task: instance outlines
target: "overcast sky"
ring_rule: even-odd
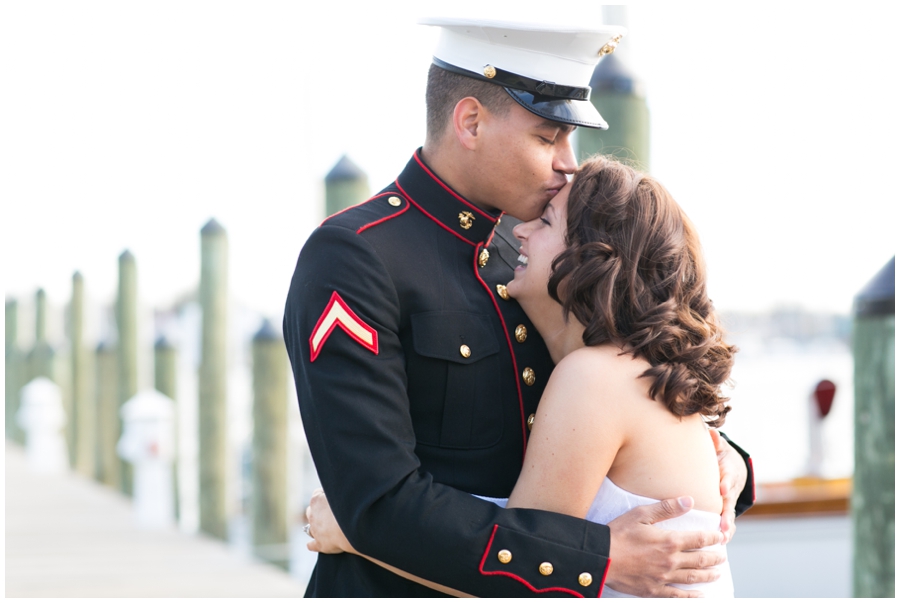
[[[213,216],[229,231],[230,287],[237,301],[279,319],[297,253],[324,213],[321,179],[345,151],[368,173],[373,192],[391,181],[424,139],[424,82],[437,32],[415,24],[416,16],[430,12],[546,20],[547,3],[510,3],[200,2],[141,2],[4,2],[0,7],[0,192],[2,200],[2,278],[6,295],[27,299],[41,285],[58,307],[68,301],[73,270],[82,271],[92,303],[111,303],[115,290],[117,257],[126,247],[136,255],[141,299],[162,308],[197,285],[199,274],[199,229]],[[898,161],[897,11],[893,8],[829,8],[824,4],[782,4],[764,11],[760,4],[712,3],[702,5],[660,2],[630,6],[622,53],[646,85],[651,116],[652,169],[697,224],[710,266],[711,295],[721,309],[762,311],[782,304],[849,313],[853,296],[896,252],[898,192],[890,180]],[[600,5],[590,2],[561,2],[553,19],[600,20]]]

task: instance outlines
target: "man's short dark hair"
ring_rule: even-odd
[[[442,137],[456,105],[462,99],[470,96],[477,99],[491,112],[500,115],[505,115],[514,101],[503,87],[451,72],[432,64],[429,70],[426,89],[427,131],[427,139],[437,142]]]

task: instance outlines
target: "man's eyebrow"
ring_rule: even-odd
[[[542,129],[546,129],[559,130],[566,133],[570,133],[576,129],[575,126],[558,122],[553,121],[548,119],[545,119],[537,126]]]

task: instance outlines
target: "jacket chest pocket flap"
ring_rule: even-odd
[[[416,424],[417,438],[420,443],[448,448],[472,449],[489,447],[497,443],[502,435],[502,418],[500,392],[499,342],[490,316],[464,312],[430,312],[411,315],[411,328],[416,359],[410,359],[411,366],[419,363],[419,367],[409,366],[410,386],[419,385],[421,397],[417,402],[411,390],[412,413]]]

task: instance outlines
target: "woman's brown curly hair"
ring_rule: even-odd
[[[612,341],[634,356],[647,360],[652,366],[641,375],[652,378],[649,393],[678,417],[701,413],[709,425],[720,427],[730,409],[720,387],[728,379],[737,349],[723,340],[723,331],[707,294],[705,268],[696,229],[665,188],[653,179],[605,155],[588,159],[576,172],[569,195],[566,242],[568,248],[554,260],[548,288],[550,295],[585,326],[583,341],[589,347]]]

